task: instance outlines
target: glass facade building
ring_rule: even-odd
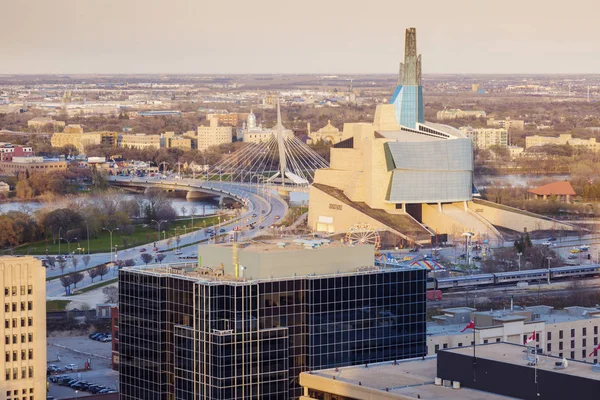
[[[422,356],[426,354],[425,300],[427,272],[423,269],[374,269],[368,271],[247,281],[213,277],[202,277],[192,269],[154,270],[150,268],[125,268],[119,272],[120,318],[120,382],[121,398],[125,400],[142,399],[297,399],[303,394],[297,378],[304,371]]]

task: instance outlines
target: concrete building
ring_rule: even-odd
[[[121,399],[239,399],[258,398],[267,400],[298,399],[303,394],[297,377],[305,371],[425,356],[425,269],[401,268],[379,269],[373,267],[373,245],[359,245],[354,248],[308,240],[303,243],[249,245],[236,251],[231,245],[206,249],[199,247],[199,264],[123,268],[119,275],[119,376]]]
[[[28,127],[31,127],[35,129],[40,129],[46,126],[47,125],[52,125],[54,129],[62,129],[66,126],[64,121],[55,121],[54,119],[47,117],[37,117],[30,119],[28,122]]]
[[[327,124],[316,132],[312,132],[310,128],[310,122],[307,126],[308,135],[312,142],[315,142],[321,140],[326,143],[335,144],[347,139],[344,135],[343,130],[342,132],[336,127],[332,125],[329,119]]]
[[[597,362],[597,355],[590,359],[589,355],[598,344],[600,324],[600,308],[568,307],[563,310],[556,310],[548,306],[516,307],[512,310],[477,311],[467,307],[444,309],[442,315],[432,317],[436,321],[427,325],[427,354],[432,355],[442,349],[469,346],[473,343],[473,330],[461,332],[472,319],[475,323],[475,340],[477,344],[503,342],[523,344],[525,339],[535,332],[536,338],[534,345],[547,354],[568,359]]]
[[[137,149],[142,149],[153,148],[157,149],[161,148],[161,139],[160,135],[149,135],[147,134],[140,133],[136,134],[125,134],[121,135],[120,140],[119,147]]]
[[[197,145],[199,151],[204,151],[210,147],[232,142],[233,128],[230,126],[219,126],[219,122],[218,118],[211,118],[209,126],[199,126],[197,129]]]
[[[472,140],[474,147],[481,149],[488,149],[493,146],[502,146],[504,147],[508,145],[508,133],[506,129],[500,128],[473,128],[469,126],[458,128],[465,136]]]
[[[489,202],[483,205],[474,201],[472,142],[459,130],[449,126],[424,121],[420,56],[416,56],[416,32],[412,28],[407,30],[405,58],[398,85],[389,104],[377,105],[373,123],[346,123],[343,129],[346,139],[332,146],[330,152],[330,167],[317,170],[310,191],[308,226],[317,232],[346,233],[358,223],[366,224],[375,229],[388,231],[400,238],[400,245],[427,244],[435,234],[447,234],[450,242],[464,240],[462,233],[475,232],[476,240],[493,242],[503,238],[497,226],[522,231],[526,227],[538,227],[533,229],[576,229],[572,226],[541,218],[524,219],[519,211],[512,212]]]
[[[166,132],[163,134],[161,134],[161,147],[168,148],[178,148],[185,151],[192,149],[193,139],[182,135],[177,135],[173,132]]]
[[[239,132],[238,136],[238,140],[242,139],[246,143],[265,143],[269,141],[277,132],[272,128],[264,128],[261,124],[257,124],[257,120],[255,114],[251,111],[248,115],[247,120],[245,125]],[[286,128],[284,134],[288,135],[294,133]]]
[[[33,257],[27,256],[18,257],[0,256],[0,286],[2,293],[3,304],[0,308],[0,320],[3,326],[1,339],[3,354],[0,358],[0,398],[7,400],[19,400],[23,399],[34,400],[46,398],[46,360],[47,356],[46,339],[46,293],[45,270],[40,261]]]
[[[508,148],[511,158],[514,159],[522,156],[525,149],[524,148],[519,146],[515,146],[511,145],[512,146],[508,146]]]
[[[486,112],[482,110],[472,110],[450,109],[445,109],[437,112],[437,120],[450,120],[468,118],[486,118]]]
[[[239,122],[247,118],[249,114],[247,113],[236,113],[225,112],[221,113],[210,113],[206,115],[206,119],[210,121],[213,118],[217,118],[220,126],[228,126],[237,127]]]
[[[524,120],[514,120],[510,118],[506,118],[505,120],[497,120],[493,118],[489,118],[487,121],[488,126],[504,128],[508,130],[517,130],[521,131],[524,130],[525,124]]]
[[[13,145],[9,143],[0,143],[0,161],[12,161],[13,157],[29,157],[33,156],[33,148],[30,146]]]
[[[10,185],[5,182],[1,181],[0,182],[0,193],[5,193],[10,191]]]
[[[436,382],[437,374],[437,356],[414,359],[384,362],[373,364],[327,369],[300,373],[300,383],[303,388],[303,395],[299,400],[415,400],[419,399],[450,400],[506,400],[506,397],[483,391],[462,387],[458,389],[452,388],[452,380],[444,386],[442,381]]]
[[[587,150],[596,152],[600,150],[600,142],[597,142],[597,138],[591,138],[587,140],[583,139],[573,138],[571,134],[561,134],[557,137],[552,137],[535,135],[525,137],[526,141],[525,148],[528,149],[532,147],[548,145],[568,145]]]
[[[44,160],[43,157],[13,157],[11,161],[0,161],[0,173],[7,175],[17,175],[22,172],[29,171],[30,173],[39,172],[43,173],[57,171],[66,170],[68,165],[67,161],[56,161]]]
[[[107,146],[116,147],[118,140],[118,133],[116,132],[103,131],[95,132],[87,132],[85,133],[80,129],[73,128],[70,124],[64,131],[66,132],[54,133],[51,138],[51,146],[59,148],[68,145],[74,146],[81,153],[85,153],[85,147],[91,145],[98,145],[102,144]]]

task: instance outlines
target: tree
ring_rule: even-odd
[[[102,292],[106,297],[106,302],[109,303],[118,303],[118,291],[117,287],[113,286],[110,286],[103,288]]]
[[[98,272],[96,268],[92,268],[86,271],[91,279],[92,283],[93,283],[94,278],[95,278],[98,276]]]
[[[147,265],[148,264],[152,261],[153,257],[151,254],[147,253],[143,253],[141,256],[142,261]]]
[[[92,258],[88,255],[84,255],[82,259],[86,269],[87,269],[88,266],[91,259]]]
[[[97,275],[101,277],[101,280],[103,280],[103,276],[107,274],[108,274],[109,270],[108,266],[104,264],[102,264],[96,267],[97,273]]]
[[[176,238],[176,243],[178,249],[181,241],[181,237],[178,235]]]
[[[56,259],[54,256],[47,256],[46,259],[47,260],[46,262],[47,266],[50,266],[52,270],[55,267]]]
[[[81,282],[84,278],[84,274],[80,272],[74,272],[69,275],[74,285],[74,288],[76,288],[77,283]]]
[[[156,257],[158,261],[162,264],[162,262],[166,257],[167,256],[163,253],[159,253]]]
[[[60,279],[61,284],[65,289],[65,293],[67,293],[67,291],[70,286],[73,282],[71,277],[69,276],[61,276]]]
[[[59,266],[62,274],[64,271],[66,267],[67,263],[65,259],[61,258],[59,261]]]
[[[78,263],[79,265],[79,260],[77,256],[73,256],[71,260],[73,266],[75,270],[76,270]]]

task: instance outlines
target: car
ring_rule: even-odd
[[[141,248],[143,249],[140,249],[141,254],[142,253],[147,251],[146,248]]]
[[[173,253],[176,255],[181,255],[183,252],[182,251],[178,249],[179,250],[177,250]]]
[[[464,253],[460,255],[459,256],[458,258],[462,260],[466,259],[466,254]]]
[[[87,388],[89,393],[94,394],[98,393],[102,390],[107,389],[107,388],[101,385],[92,385]]]
[[[103,333],[97,332],[93,334],[89,337],[92,338],[90,339],[97,340],[98,337],[104,334],[101,334]]]
[[[541,244],[544,246],[549,247],[553,245],[554,244],[550,241],[546,241]]]
[[[110,335],[107,335],[100,340],[102,342],[107,342],[112,341],[112,335],[108,334]]]
[[[107,336],[109,335],[106,334],[102,334],[98,336],[98,338],[97,336],[95,340],[99,341],[103,341],[103,339]]]
[[[580,258],[575,254],[569,254],[567,258],[572,260],[575,259]]]
[[[585,252],[589,251],[590,247],[586,245],[583,245],[579,247],[579,249],[581,252]]]
[[[225,230],[227,229],[222,228],[218,231],[222,233],[227,231]]]
[[[580,253],[580,249],[578,248],[574,248],[570,250],[570,253],[577,254],[575,253]]]
[[[262,210],[261,213],[262,214],[266,214],[266,210]]]
[[[257,217],[257,215],[258,214],[254,213],[253,212],[252,217]]]
[[[264,229],[264,226],[261,225],[260,227],[259,225],[259,229],[262,229],[260,230]]]
[[[279,220],[280,218],[280,216],[275,216],[275,220]]]
[[[476,261],[480,261],[484,259],[480,256],[477,255],[473,257],[472,256],[472,260]]]
[[[67,379],[71,379],[71,377],[70,376],[62,375],[58,375],[50,377],[50,381],[54,383],[60,383],[58,382]]]
[[[68,364],[65,366],[65,370],[67,370],[74,371],[78,369],[77,365],[75,364]]]

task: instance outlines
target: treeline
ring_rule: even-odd
[[[22,199],[31,199],[44,194],[64,195],[77,193],[82,184],[94,189],[105,189],[109,186],[104,178],[95,167],[91,168],[84,168],[73,165],[69,165],[65,171],[39,172],[30,173],[27,169],[27,171],[19,173],[15,187],[15,193],[17,198]]]
[[[135,230],[131,224],[133,219],[142,219],[149,223],[153,220],[173,221],[177,215],[165,193],[157,189],[149,189],[142,198],[131,198],[121,193],[111,189],[102,195],[92,197],[82,197],[66,198],[60,206],[53,205],[41,209],[34,213],[25,211],[13,211],[0,215],[0,248],[11,249],[26,243],[44,239],[54,243],[61,238],[70,239],[75,238],[84,239],[97,237],[104,227],[114,228],[118,227],[121,233],[127,235],[132,234]]]

